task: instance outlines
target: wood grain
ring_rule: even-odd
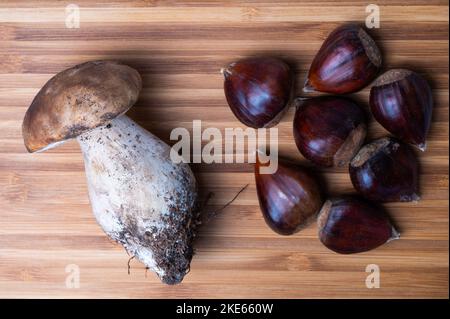
[[[449,223],[448,218],[448,127],[449,123],[448,58],[448,0],[380,0],[381,28],[370,31],[383,51],[385,69],[396,67],[410,67],[430,80],[436,101],[427,152],[420,153],[422,201],[415,203],[394,203],[386,205],[402,234],[402,238],[371,252],[349,256],[338,255],[324,248],[316,237],[316,224],[293,236],[283,237],[275,234],[265,225],[258,207],[251,164],[193,164],[203,192],[214,191],[211,209],[228,201],[243,185],[250,183],[249,188],[217,218],[201,229],[190,273],[181,285],[171,287],[161,284],[153,273],[145,274],[144,266],[134,259],[131,263],[131,275],[126,274],[128,257],[122,248],[108,239],[96,223],[90,209],[81,152],[74,141],[42,154],[28,154],[22,144],[21,123],[24,113],[40,87],[54,74],[75,64],[94,59],[119,59],[138,69],[145,82],[139,102],[128,112],[131,117],[167,142],[172,128],[181,126],[191,129],[193,119],[201,119],[204,127],[242,127],[229,110],[223,94],[220,67],[244,56],[268,54],[285,58],[295,69],[299,93],[311,61],[327,34],[340,23],[351,21],[364,23],[366,2],[360,1],[258,1],[186,1],[102,0],[95,3],[85,0],[71,1],[81,7],[81,29],[65,29],[65,1],[21,1],[3,0],[0,5],[0,297],[148,298],[159,297],[209,298],[214,297],[334,298],[345,297],[368,298],[448,298]],[[290,110],[279,125],[280,153],[308,165],[295,148],[291,124],[294,111]],[[320,170],[332,195],[354,192],[345,169]],[[368,290],[365,285],[367,264],[377,264],[381,271],[381,288]],[[66,266],[72,264],[80,266],[80,289],[65,288]],[[372,120],[370,126],[370,139],[386,135],[386,131]],[[368,88],[352,96],[367,108]]]

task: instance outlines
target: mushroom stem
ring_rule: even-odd
[[[107,124],[81,134],[77,138],[83,152],[90,199],[95,217],[107,235],[123,245],[130,255],[134,256],[158,274],[162,281],[169,284],[179,283],[187,272],[192,255],[192,241],[197,217],[196,208],[197,194],[195,177],[187,164],[181,163],[173,163],[170,158],[170,147],[165,143],[123,114]]]

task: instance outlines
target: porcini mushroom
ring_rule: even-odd
[[[25,145],[29,152],[44,151],[72,138],[76,138],[80,145],[84,158],[90,201],[96,219],[108,236],[123,245],[129,254],[134,256],[155,272],[165,284],[175,284],[181,282],[188,270],[193,253],[192,242],[197,221],[197,191],[195,177],[187,164],[171,162],[169,146],[123,114],[137,101],[142,86],[140,74],[131,67],[113,61],[94,61],[81,64],[61,72],[48,81],[36,96],[25,115],[22,128]]]

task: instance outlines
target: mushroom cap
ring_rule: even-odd
[[[141,77],[135,69],[115,61],[91,61],[73,67],[59,73],[49,80],[38,93],[25,114],[22,126],[22,132],[25,145],[29,152],[42,151],[50,148],[68,139],[74,138],[87,131],[105,124],[125,112],[137,101],[142,85]]]

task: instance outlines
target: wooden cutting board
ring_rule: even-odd
[[[144,85],[139,101],[128,115],[168,143],[171,130],[176,127],[192,128],[193,119],[201,119],[204,127],[242,127],[230,111],[224,97],[220,67],[245,56],[268,54],[284,58],[295,67],[299,93],[311,60],[328,33],[341,23],[352,21],[364,24],[368,2],[316,0],[304,1],[287,0],[276,3],[269,1],[135,1],[101,0],[95,5],[86,0],[68,1],[21,1],[3,0],[0,6],[0,297],[136,297],[140,298],[167,297],[273,297],[278,298],[319,297],[448,298],[449,221],[448,216],[448,123],[449,117],[448,0],[379,0],[381,24],[379,29],[370,31],[383,51],[385,68],[404,67],[416,70],[429,80],[433,88],[435,105],[427,152],[420,153],[422,201],[415,203],[394,203],[386,205],[402,234],[402,238],[371,252],[349,256],[334,254],[318,242],[315,224],[291,237],[278,236],[265,225],[258,206],[251,164],[193,164],[203,193],[215,192],[210,208],[219,207],[232,198],[243,185],[250,184],[234,203],[201,229],[191,270],[181,285],[165,286],[137,260],[130,260],[130,275],[127,271],[128,256],[122,248],[108,239],[94,220],[89,203],[82,157],[77,142],[71,141],[60,147],[41,154],[28,154],[22,144],[21,123],[24,113],[35,95],[45,82],[57,72],[81,62],[99,59],[119,59],[136,68],[143,75]],[[278,126],[281,154],[310,166],[296,150],[292,136],[292,109]],[[353,193],[346,169],[320,170],[332,195]],[[81,10],[80,28],[65,28],[67,3],[76,3]],[[380,269],[380,288],[367,289],[366,284],[366,266],[375,263]],[[371,119],[370,139],[388,134]],[[366,89],[352,96],[367,109],[368,93]],[[79,289],[71,280],[78,270],[80,281]]]

